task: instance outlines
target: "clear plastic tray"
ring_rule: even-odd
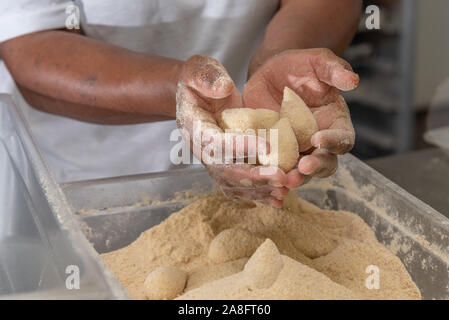
[[[35,237],[27,243],[45,242],[46,255],[51,256],[52,272],[59,275],[61,281],[57,280],[45,287],[30,286],[20,292],[29,292],[34,297],[68,295],[63,283],[66,263],[77,263],[83,266],[86,288],[82,293],[69,292],[74,297],[111,298],[127,298],[126,293],[101,260],[98,254],[121,248],[133,242],[142,232],[159,223],[171,214],[185,206],[195,195],[211,191],[214,187],[207,173],[201,169],[181,169],[168,172],[69,183],[57,185],[49,173],[23,123],[11,131],[18,130],[20,139],[16,142],[25,148],[14,155],[30,159],[32,165],[18,170],[28,192],[38,198],[40,206],[22,213],[31,217],[40,227],[36,226]],[[449,220],[400,188],[351,155],[340,157],[340,169],[331,178],[314,180],[298,191],[299,195],[323,208],[348,210],[360,215],[375,231],[378,239],[400,258],[416,283],[425,299],[449,299]],[[8,277],[2,276],[3,269],[10,273],[13,267],[5,266],[3,254],[0,250],[0,296],[3,292],[2,285]],[[30,256],[21,262],[43,270],[48,270],[38,264]],[[19,238],[25,238],[26,233],[18,227],[16,234]],[[0,228],[0,246],[4,243],[3,228]],[[0,226],[4,224],[5,215],[2,210],[0,214]],[[96,252],[87,242],[92,242]],[[31,185],[28,180],[34,180],[35,184]],[[4,142],[9,138],[2,136]],[[53,221],[47,225],[46,220]]]
[[[81,231],[77,219],[72,213],[60,188],[50,174],[34,142],[19,110],[7,95],[0,95],[0,175],[2,179],[0,186],[0,299],[22,298],[31,299],[100,299],[127,298],[128,296],[116,279],[104,264]],[[77,267],[79,271],[79,290],[76,278],[70,277],[75,275]]]
[[[339,170],[333,177],[320,180],[314,180],[297,191],[300,196],[323,208],[348,210],[358,214],[376,233],[377,238],[400,258],[416,283],[425,299],[449,299],[449,220],[445,217],[397,186],[351,155],[341,157]],[[184,207],[192,196],[209,191],[214,187],[207,173],[200,169],[188,169],[157,174],[142,175],[130,177],[71,183],[62,186],[74,211],[78,214],[87,238],[91,241],[98,252],[103,253],[121,248],[133,242],[142,232],[159,223],[172,213]]]

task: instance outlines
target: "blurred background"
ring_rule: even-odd
[[[350,108],[356,130],[356,146],[352,153],[364,160],[432,147],[430,143],[447,143],[447,141],[433,141],[435,137],[431,134],[424,135],[429,131],[449,125],[448,99],[449,85],[444,86],[445,81],[449,81],[449,18],[449,1],[445,0],[379,0],[375,1],[364,1],[362,17],[359,30],[345,56],[359,74],[361,79],[359,88],[345,95]],[[365,23],[369,13],[365,13],[365,8],[373,3],[380,9],[380,29],[368,30]]]

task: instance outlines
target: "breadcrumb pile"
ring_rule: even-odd
[[[281,210],[257,202],[228,199],[222,195],[216,194],[202,196],[158,225],[141,234],[139,238],[127,247],[102,255],[103,259],[133,299],[259,299],[421,299],[420,292],[399,259],[378,242],[373,232],[360,217],[350,212],[323,210],[291,193],[285,200]]]

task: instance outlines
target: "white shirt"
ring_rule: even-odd
[[[258,43],[268,22],[277,10],[279,0],[75,0],[0,0],[0,42],[35,31],[64,28],[68,15],[65,8],[73,4],[79,7],[82,29],[87,36],[139,52],[144,52],[184,60],[195,54],[201,54],[213,57],[222,62],[240,89],[245,82],[250,58]],[[0,92],[9,92],[23,111],[54,175],[59,182],[63,182],[168,170],[172,166],[169,158],[170,150],[178,141],[170,142],[170,134],[176,127],[175,121],[116,126],[90,124],[41,112],[30,107],[19,93],[2,61],[0,61]]]

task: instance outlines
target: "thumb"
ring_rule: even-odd
[[[184,65],[180,81],[185,85],[195,90],[202,96],[206,98],[219,99],[225,98],[231,95],[235,87],[235,84],[221,63],[214,59],[206,56],[196,55],[190,58]]]
[[[357,74],[352,71],[350,64],[343,59],[337,56],[332,52],[328,50],[316,56],[312,61],[313,67],[315,71],[317,78],[321,81],[329,85],[337,88],[343,91],[349,91],[356,88],[359,82],[359,78]]]

